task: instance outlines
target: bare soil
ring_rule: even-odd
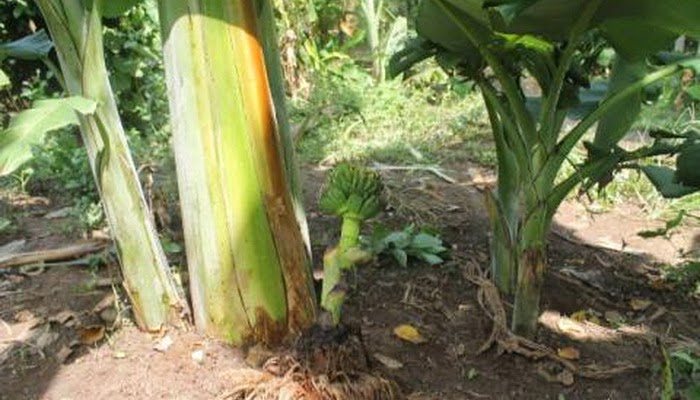
[[[438,228],[451,251],[445,264],[433,267],[414,263],[403,269],[387,258],[358,270],[355,290],[347,306],[347,323],[361,328],[365,344],[378,373],[397,382],[408,399],[659,399],[661,354],[656,338],[660,336],[667,345],[696,345],[700,334],[700,308],[697,300],[658,282],[660,264],[676,262],[681,255],[699,249],[700,228],[687,225],[669,240],[638,240],[637,231],[659,227],[663,222],[645,219],[643,209],[630,205],[592,216],[579,201],[568,201],[558,215],[549,246],[550,264],[541,308],[546,314],[535,341],[556,356],[528,357],[508,351],[500,352],[496,343],[480,354],[479,349],[489,339],[494,323],[478,301],[481,288],[473,283],[474,274],[488,269],[488,225],[478,187],[494,181],[490,171],[471,165],[458,165],[447,172],[458,181],[451,184],[428,172],[384,171],[392,207],[381,219],[382,223],[398,229],[408,223]],[[114,260],[108,257],[97,264],[0,269],[0,399],[225,399],[246,367],[246,354],[190,332],[172,330],[155,336],[138,332],[128,320],[128,306],[121,300],[115,300],[119,279]],[[18,220],[18,230],[0,237],[0,245],[24,238],[26,249],[52,248],[80,239],[60,228],[71,221],[43,218],[47,212],[62,208],[48,199],[12,198],[0,206]],[[316,263],[338,233],[337,220],[320,214],[314,206],[325,172],[307,165],[306,190],[312,242]],[[393,329],[403,323],[416,327],[428,341],[421,344],[408,343],[394,336]],[[595,323],[575,322],[565,317],[584,310]],[[572,357],[556,358],[558,350],[574,347],[580,357]],[[511,298],[502,299],[506,312],[511,312]],[[599,378],[592,379],[586,371],[600,371]]]

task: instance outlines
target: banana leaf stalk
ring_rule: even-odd
[[[307,249],[307,253],[311,258],[311,248],[308,225],[302,199],[303,197],[301,180],[292,135],[292,131],[286,107],[286,97],[285,84],[276,28],[276,22],[274,16],[274,10],[284,6],[280,3],[273,6],[271,0],[266,0],[259,3],[261,8],[259,17],[261,29],[261,37],[266,66],[267,75],[274,104],[285,168],[286,178],[290,188],[294,209]]]
[[[169,323],[181,324],[181,315],[187,312],[188,307],[173,277],[161,246],[137,176],[109,82],[103,54],[102,30],[99,0],[90,2],[74,0],[36,0],[54,41],[66,87],[71,96],[80,96],[98,102],[94,114],[79,116],[81,133],[122,269],[124,286],[132,304],[136,321],[139,327],[149,331],[158,331]]]
[[[289,180],[293,175],[286,171],[292,164],[285,160],[279,128],[276,111],[267,70],[262,32],[270,32],[270,27],[261,27],[261,23],[272,23],[269,16],[261,21],[259,6],[270,7],[266,2],[209,0],[161,0],[159,4],[169,102],[195,322],[200,331],[234,344],[241,344],[250,340],[274,344],[311,325],[315,319],[315,305],[309,259],[295,209]]]

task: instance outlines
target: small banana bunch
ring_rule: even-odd
[[[330,324],[335,327],[340,323],[341,309],[349,290],[345,277],[345,273],[357,265],[367,261],[371,256],[367,252],[360,249],[359,238],[362,222],[379,214],[384,209],[383,186],[380,175],[376,172],[366,168],[344,164],[338,164],[329,174],[319,200],[319,206],[324,212],[341,217],[342,221],[339,244],[328,251],[324,257],[324,274],[321,298],[321,306],[330,315]]]
[[[330,173],[326,184],[319,200],[319,206],[325,212],[345,218],[351,218],[361,220],[369,219],[377,215],[384,208],[383,194],[383,186],[380,175],[376,172],[366,168],[345,164],[338,164]]]

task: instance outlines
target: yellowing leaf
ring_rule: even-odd
[[[558,349],[558,350],[557,354],[562,358],[570,360],[575,360],[580,358],[580,354],[579,350],[573,347],[566,347],[564,348]]]
[[[636,311],[642,311],[648,308],[652,303],[650,300],[640,299],[633,299],[629,301],[631,308]]]
[[[427,342],[427,339],[421,335],[419,331],[414,327],[408,324],[403,324],[394,328],[394,334],[401,339],[415,344],[419,344]]]

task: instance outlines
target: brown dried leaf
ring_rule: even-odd
[[[570,360],[576,360],[580,358],[580,351],[577,349],[573,347],[563,347],[565,348],[558,349],[557,353],[559,357]]]
[[[105,327],[102,325],[90,325],[92,326],[87,326],[79,330],[79,337],[82,344],[87,345],[92,345],[98,342],[104,338],[105,334]]]
[[[421,334],[416,328],[411,325],[407,324],[403,324],[394,328],[394,334],[399,338],[410,343],[419,344],[427,342],[427,339],[421,335]]]

